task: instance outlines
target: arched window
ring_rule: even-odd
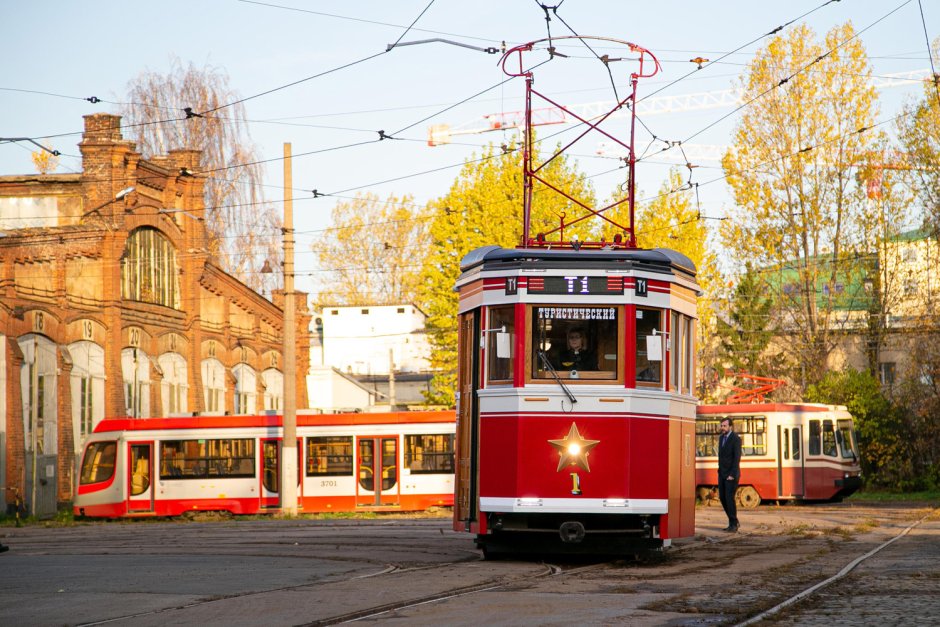
[[[33,334],[28,334],[18,338],[18,343],[24,357],[20,377],[21,385],[25,450],[29,452],[35,451],[40,455],[57,455],[56,375],[57,367],[57,353],[56,344],[44,336]]]
[[[130,348],[122,349],[122,370],[125,392],[126,415],[131,417],[140,418],[150,417],[150,359],[145,352],[138,348]]]
[[[264,410],[282,411],[283,407],[283,388],[284,378],[282,373],[278,369],[270,368],[263,371],[262,376],[262,382],[264,386]]]
[[[68,348],[73,364],[71,372],[72,420],[75,451],[81,451],[82,441],[104,417],[104,393],[105,387],[104,348],[93,342],[83,340],[71,343]]]
[[[235,388],[235,399],[234,414],[253,414],[256,412],[257,378],[255,370],[245,363],[238,363],[232,370],[236,381]]]
[[[178,353],[170,352],[159,355],[158,363],[163,373],[163,377],[161,385],[161,394],[163,414],[171,414],[184,413],[188,411],[188,370],[185,358]]]
[[[201,369],[204,393],[205,412],[221,414],[224,410],[225,396],[225,368],[219,360],[212,358],[202,360]]]
[[[152,303],[179,309],[179,283],[175,249],[170,240],[157,230],[149,226],[135,229],[128,237],[122,261],[122,295],[123,299]]]

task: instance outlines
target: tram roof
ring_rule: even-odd
[[[555,268],[586,267],[610,268],[611,264],[621,266],[625,269],[636,267],[647,270],[671,273],[676,270],[694,276],[696,272],[695,264],[685,255],[676,251],[664,248],[648,249],[628,249],[600,250],[594,249],[504,248],[494,245],[474,249],[464,256],[460,265],[462,273],[484,264],[488,269],[521,267]]]

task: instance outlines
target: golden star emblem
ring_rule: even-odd
[[[558,449],[560,460],[556,471],[560,471],[567,465],[578,466],[590,473],[588,459],[589,451],[601,441],[597,440],[586,440],[582,438],[575,423],[573,422],[567,435],[564,439],[548,440],[551,445]]]

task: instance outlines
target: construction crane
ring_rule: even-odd
[[[743,89],[731,89],[672,96],[653,96],[639,101],[636,108],[638,117],[738,106],[742,103]],[[450,143],[452,137],[521,128],[525,125],[524,110],[488,114],[458,125],[438,124],[430,126],[428,132],[428,146],[437,146]],[[871,85],[878,89],[921,83],[933,74],[929,70],[923,69],[872,77]],[[532,109],[533,126],[564,124],[578,122],[558,107]],[[587,120],[595,119],[609,112],[616,103],[607,101],[568,106],[570,113]],[[613,114],[609,115],[607,119],[630,116],[630,109],[624,108]]]

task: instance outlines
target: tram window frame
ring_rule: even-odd
[[[767,454],[767,420],[766,416],[760,415],[732,416],[735,431],[738,432],[742,442],[742,456],[763,456]]]
[[[307,438],[305,453],[305,474],[309,477],[329,477],[354,476],[353,443],[353,436],[312,436]],[[320,453],[314,447],[326,447],[324,458],[313,456],[314,452]],[[321,458],[325,463],[320,463]]]
[[[838,457],[838,448],[836,440],[834,425],[831,419],[824,419],[822,422],[822,455],[829,457]]]
[[[714,417],[716,418],[696,419],[696,457],[717,457],[720,432],[721,417]]]
[[[642,387],[662,388],[664,383],[663,368],[666,351],[662,350],[661,360],[648,360],[647,337],[653,335],[654,330],[664,335],[664,310],[658,308],[642,307],[635,307],[635,314],[636,323],[635,328],[635,381],[637,386]],[[649,324],[649,318],[645,317],[646,313],[655,314],[656,318],[652,325]],[[642,329],[639,321],[643,320]]]
[[[720,432],[720,423],[726,419],[731,419],[733,423],[735,432],[739,434],[742,444],[742,456],[765,456],[767,447],[766,416],[758,415],[734,415],[730,416],[717,416],[696,420],[696,457],[717,457]]]
[[[821,445],[821,423],[819,419],[809,420],[809,426],[808,443],[809,441],[808,452],[809,455],[820,455],[822,450]]]
[[[80,472],[80,485],[87,485],[101,483],[114,478],[117,452],[117,441],[113,440],[92,442],[85,447]]]
[[[515,305],[492,306],[487,309],[487,320],[485,338],[486,364],[487,384],[512,384],[515,359]],[[506,358],[498,357],[497,352],[498,333],[495,329],[505,328],[510,337],[510,356]]]
[[[837,430],[841,435],[841,440],[840,445],[841,455],[843,459],[857,459],[855,434],[853,421],[850,419],[843,418],[837,420]]]
[[[605,365],[605,369],[568,371],[555,368],[556,375],[567,384],[590,384],[599,385],[624,384],[624,305],[605,305],[597,304],[577,307],[567,304],[540,303],[527,306],[526,325],[526,354],[529,362],[525,375],[525,383],[549,383],[554,381],[554,376],[545,366],[539,355],[540,349],[548,357],[552,350],[552,341],[564,346],[567,341],[567,332],[575,328],[581,328],[587,335],[588,349],[594,351],[598,360],[598,366]],[[546,313],[540,316],[542,309]]]
[[[454,474],[455,434],[405,434],[404,464],[412,474]]]
[[[694,319],[673,309],[670,313],[670,338],[667,346],[670,357],[669,378],[669,385],[671,390],[684,394],[692,394],[694,375]]]
[[[221,479],[238,478],[256,478],[256,455],[255,438],[190,438],[177,440],[164,440],[160,442],[160,455],[158,460],[161,480],[185,480],[215,478]]]

